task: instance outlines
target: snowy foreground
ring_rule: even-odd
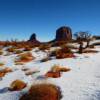
[[[32,54],[38,59],[34,59],[36,60],[30,62],[23,65],[14,65],[14,59],[16,55],[2,56],[0,56],[0,62],[4,62],[6,67],[9,67],[13,69],[13,72],[9,73],[1,80],[0,81],[0,100],[19,100],[20,96],[29,88],[31,84],[34,84],[40,82],[44,82],[51,83],[55,84],[61,88],[62,94],[63,96],[61,100],[100,100],[100,53],[88,54],[81,54],[83,55],[76,54],[76,58],[57,59],[51,60],[43,63],[39,62],[39,59],[43,59],[42,58],[47,55],[44,52],[40,51],[36,53],[35,52],[33,49]],[[55,64],[70,68],[71,70],[72,71],[62,73],[61,77],[59,78],[52,78],[44,79],[38,76],[42,76],[43,75]],[[21,91],[10,92],[6,90],[6,88],[7,86],[8,88],[12,81],[17,80],[15,79],[20,79],[28,83],[28,87],[24,89]],[[40,72],[35,74],[32,76],[26,76],[24,72],[21,69],[24,67],[32,69],[39,70]],[[100,51],[100,48],[98,47],[97,46],[96,50]]]

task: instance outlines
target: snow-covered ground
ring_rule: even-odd
[[[36,57],[36,59],[30,62],[23,65],[15,65],[14,62],[16,56],[15,54],[7,56],[0,56],[0,62],[1,62],[5,63],[4,67],[9,67],[13,69],[13,72],[9,73],[1,80],[0,81],[0,100],[19,100],[20,96],[26,91],[28,87],[26,88],[21,91],[11,92],[7,91],[6,87],[9,87],[12,81],[17,80],[15,79],[20,79],[28,83],[28,86],[29,86],[33,83],[45,81],[45,82],[49,82],[55,84],[61,88],[63,97],[62,98],[61,100],[100,100],[100,53],[88,54],[81,54],[83,55],[76,54],[77,57],[75,58],[58,59],[54,59],[46,62],[41,63],[39,60],[43,59],[42,58],[47,56],[46,52],[42,52],[42,51],[35,52],[35,50],[31,50],[32,54]],[[70,68],[71,70],[72,71],[62,73],[61,77],[59,78],[55,78],[41,79],[41,81],[38,77],[45,74],[48,70],[49,71],[52,66],[55,65],[55,64]],[[35,74],[31,76],[26,76],[24,72],[21,69],[23,68],[29,68],[32,70],[39,70],[40,72]],[[96,46],[96,50],[100,51],[100,48]]]

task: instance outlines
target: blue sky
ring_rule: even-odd
[[[78,31],[89,31],[93,34],[100,35],[100,0],[0,0],[0,40],[9,40],[13,38],[13,39],[24,40],[29,38],[32,33],[36,33],[37,34],[37,38],[41,41],[45,41],[52,40],[55,36],[56,29],[60,27],[61,26],[70,26],[72,29],[73,33],[77,32]]]

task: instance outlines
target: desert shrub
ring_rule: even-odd
[[[6,50],[9,52],[16,52],[16,48],[15,47],[11,47]]]
[[[21,50],[17,50],[16,49],[15,54],[19,54],[24,52]]]
[[[31,75],[32,75],[41,71],[36,70],[27,70],[29,71],[25,71],[25,75],[28,75],[26,76]]]
[[[58,59],[65,58],[69,58],[74,57],[74,55],[72,51],[70,50],[72,49],[70,49],[66,46],[62,47],[60,48],[62,49],[57,50],[56,53],[56,58]]]
[[[6,75],[6,73],[12,72],[12,69],[8,68],[6,68],[1,70],[0,71],[0,77],[2,77]]]
[[[20,61],[20,60],[15,60],[15,65],[23,65],[25,63]]]
[[[4,77],[5,75],[5,73],[1,72],[0,73],[0,78]]]
[[[9,90],[14,91],[18,91],[24,89],[27,85],[27,84],[20,80],[16,80],[12,82],[9,88]]]
[[[59,72],[48,71],[45,75],[46,77],[57,78],[61,77],[61,73]]]
[[[61,51],[65,53],[72,53],[71,49],[69,48],[67,47],[69,46],[64,45],[62,46],[61,47]]]
[[[84,50],[83,53],[98,53],[98,51],[94,50]]]
[[[52,72],[65,72],[70,71],[70,68],[63,67],[58,65],[54,65],[51,69]]]
[[[45,62],[50,60],[50,57],[46,57],[42,59],[41,62]]]
[[[25,46],[24,49],[24,51],[31,51],[33,49],[29,46]]]
[[[3,51],[1,49],[0,51],[0,55],[3,55]]]
[[[14,62],[28,62],[36,58],[32,56],[32,53],[28,52],[24,53],[18,55],[19,59]]]
[[[72,44],[66,46],[69,48],[72,49],[79,49],[74,45],[70,45]]]
[[[0,61],[0,66],[3,66],[5,64],[1,62]]]
[[[89,48],[94,48],[95,46],[94,45],[90,45]]]
[[[10,68],[6,68],[0,71],[3,71],[1,72],[7,73],[12,72],[12,69]]]
[[[65,45],[67,42],[65,41],[57,41],[52,44],[53,47]]]
[[[50,52],[50,54],[51,58],[53,56],[57,56],[56,55],[59,50],[60,49],[56,49]]]
[[[29,92],[21,97],[20,100],[60,100],[61,98],[62,97],[60,88],[59,88],[56,86],[52,84],[35,84],[37,85],[33,85],[30,89]]]
[[[39,46],[39,50],[49,50],[51,46],[50,44],[42,44]]]

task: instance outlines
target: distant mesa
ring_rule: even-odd
[[[70,27],[63,26],[63,27],[58,28],[56,31],[56,36],[55,41],[68,41],[72,40],[72,31]]]
[[[32,43],[35,44],[40,44],[40,40],[39,42],[36,38],[36,34],[34,33],[29,37],[31,38],[27,41]]]
[[[50,41],[51,42],[56,42],[63,41],[67,41],[68,42],[72,40],[72,32],[71,28],[66,26],[63,26],[59,28],[56,30],[56,35],[54,40]],[[36,39],[36,35],[37,34],[33,33],[28,41],[29,42],[33,43],[34,44],[41,44],[41,42]]]

